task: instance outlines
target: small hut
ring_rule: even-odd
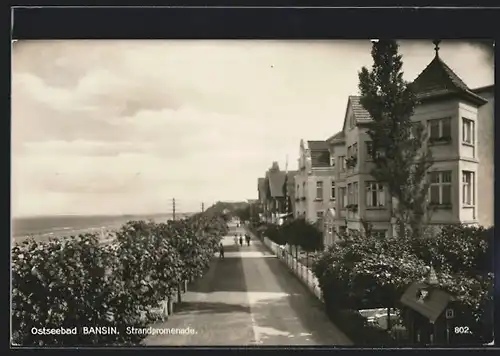
[[[451,320],[453,317],[453,311],[451,303],[456,300],[453,296],[438,288],[438,282],[435,270],[431,268],[427,279],[424,283],[415,282],[409,286],[401,298],[401,302],[406,308],[404,315],[408,329],[409,338],[412,343],[424,345],[442,344],[450,344],[451,330]]]

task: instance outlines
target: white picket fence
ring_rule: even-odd
[[[272,241],[266,237],[264,237],[263,240],[264,245],[268,248],[299,278],[310,290],[319,300],[323,302],[322,294],[319,285],[317,278],[314,275],[311,270],[301,263],[296,260],[284,247],[280,246]]]

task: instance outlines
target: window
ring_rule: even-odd
[[[371,141],[367,141],[366,144],[366,151],[367,155],[366,159],[369,160],[373,159],[374,157],[373,147],[373,143]]]
[[[324,212],[322,211],[317,211],[316,216],[317,214],[317,219],[319,220],[323,218],[324,214]]]
[[[345,234],[347,229],[346,226],[339,226],[339,234]]]
[[[367,207],[385,207],[385,193],[383,184],[375,182],[367,182],[366,187],[367,191],[366,192],[366,201]]]
[[[462,201],[464,205],[473,206],[474,204],[474,172],[468,171],[463,171],[462,174],[462,190],[463,188],[462,197]]]
[[[348,184],[347,187],[347,199],[348,205],[352,204],[353,199],[353,195],[352,184]]]
[[[352,147],[352,157],[357,157],[358,153],[358,147],[357,143],[354,143]]]
[[[330,197],[332,200],[335,199],[335,183],[333,180],[331,183],[331,193]]]
[[[301,185],[297,184],[297,189],[296,187],[297,191],[296,193],[298,193],[295,195],[300,196],[300,186]]]
[[[347,151],[347,156],[349,159],[352,155],[352,146],[348,146]]]
[[[386,230],[372,230],[372,236],[375,238],[382,239],[386,237]]]
[[[323,198],[323,181],[318,181],[316,184],[316,199],[318,200],[322,200]]]
[[[366,151],[367,155],[366,159],[368,160],[372,160],[375,158],[375,154],[378,157],[380,157],[380,151],[376,150],[378,151],[374,152],[373,144],[371,141],[367,141],[366,144]]]
[[[330,156],[330,165],[331,167],[335,167],[335,157],[332,153]]]
[[[442,119],[437,119],[429,120],[430,138],[431,142],[442,141],[447,141],[451,140],[451,118],[444,118]]]
[[[351,204],[358,205],[358,182],[354,182],[352,185],[352,200]]]
[[[463,117],[462,128],[462,139],[463,143],[472,144],[474,144],[474,122],[471,120],[464,118]]]
[[[339,162],[340,168],[340,172],[345,172],[346,168],[346,157],[344,156],[339,156]]]
[[[433,205],[451,205],[451,171],[443,171],[441,172],[430,172],[430,179],[431,181],[430,186],[430,203]]]
[[[410,135],[410,139],[418,138],[418,133],[421,126],[421,123],[419,122],[413,122],[412,124],[411,122]]]
[[[340,208],[342,209],[346,207],[347,203],[347,192],[346,187],[341,187],[339,188],[340,202]]]

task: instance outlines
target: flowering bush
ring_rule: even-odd
[[[12,343],[18,345],[120,345],[138,343],[144,336],[125,333],[127,326],[144,327],[153,320],[149,311],[173,292],[181,281],[192,275],[200,275],[200,269],[208,265],[222,236],[227,233],[227,226],[221,217],[197,215],[189,219],[169,224],[156,224],[152,222],[136,221],[129,222],[116,232],[116,241],[104,246],[94,233],[41,242],[31,239],[14,246],[12,250]],[[41,329],[77,328],[79,332],[74,335],[41,335],[32,333],[32,328]],[[95,334],[84,335],[80,329],[85,326],[102,327],[116,327],[119,333]]]

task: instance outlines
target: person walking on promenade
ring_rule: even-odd
[[[239,240],[240,246],[244,245],[243,244],[243,238],[241,234],[240,233]]]
[[[219,248],[219,257],[220,259],[224,259],[224,247],[222,243],[220,243]]]
[[[250,236],[247,234],[245,234],[245,237],[247,244],[248,247],[250,244]]]
[[[238,236],[236,233],[234,237],[234,242],[237,247],[239,242],[238,240]]]

